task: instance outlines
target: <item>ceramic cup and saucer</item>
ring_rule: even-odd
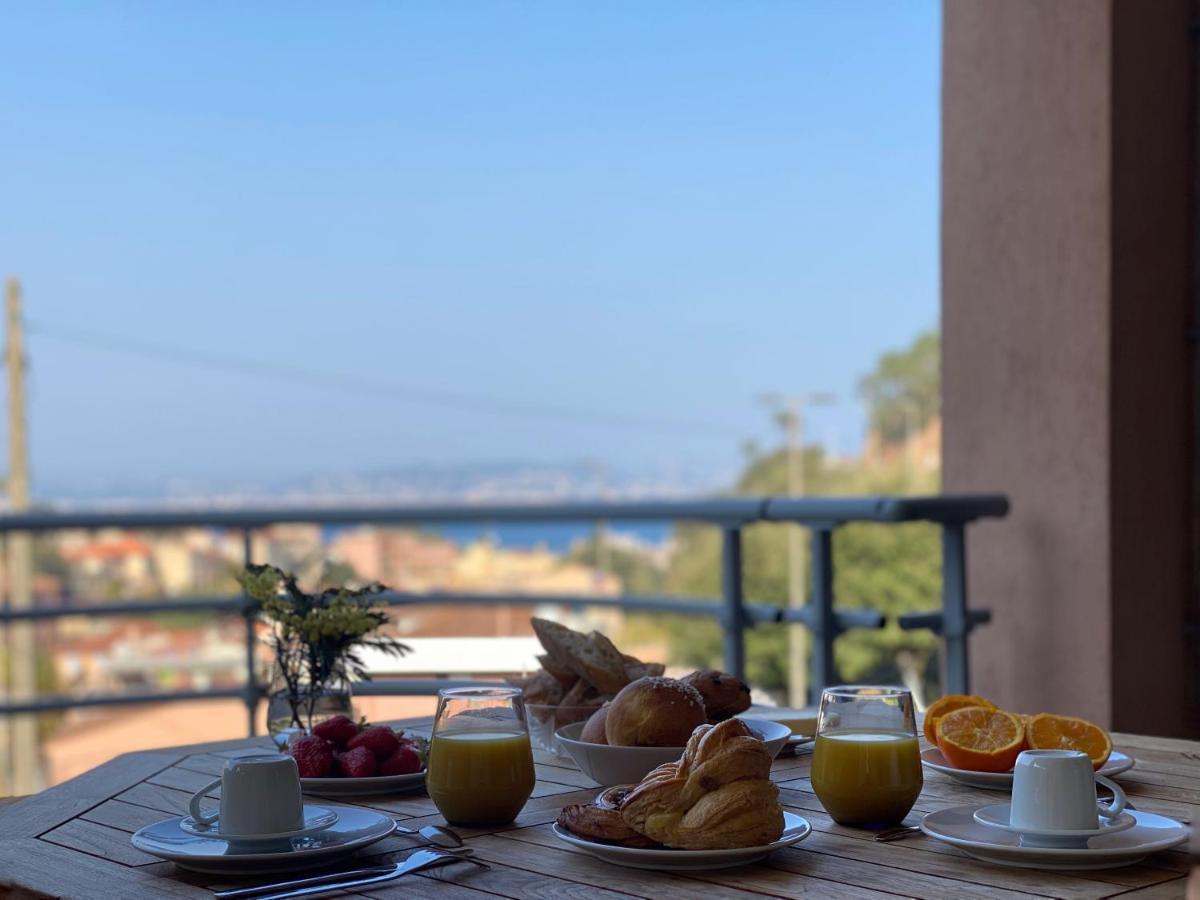
[[[190,800],[188,816],[172,818],[141,829],[131,838],[135,847],[186,868],[221,873],[281,871],[311,865],[319,865],[390,835],[396,826],[392,819],[380,813],[346,807],[332,808],[303,803],[296,762],[288,755],[272,753],[228,759],[219,778],[202,787]],[[220,808],[204,809],[202,805],[205,795],[220,787]]]
[[[1187,827],[1167,817],[1126,809],[1126,798],[1121,788],[1106,777],[1096,774],[1087,754],[1069,750],[1033,750],[1020,753],[1013,774],[1013,791],[1010,803],[954,807],[926,815],[920,826],[927,835],[951,844],[980,859],[1004,865],[1044,869],[1097,869],[1130,865],[1148,855],[1186,841],[1189,835]],[[1112,800],[1104,804],[1097,800],[1097,783],[1113,792]]]
[[[221,776],[198,790],[189,801],[189,815],[180,820],[180,829],[193,836],[219,838],[228,842],[261,844],[284,841],[322,831],[337,822],[338,813],[326,807],[303,803],[296,764],[290,756],[272,753],[231,759],[225,765]],[[204,811],[201,806],[206,795],[219,787],[221,792],[220,807]]]

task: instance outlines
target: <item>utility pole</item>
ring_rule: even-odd
[[[765,394],[760,399],[774,414],[776,421],[784,432],[787,464],[787,488],[789,496],[800,497],[806,493],[803,459],[804,441],[804,409],[811,405],[831,405],[835,399],[832,394],[825,392],[812,392],[793,395]],[[789,626],[789,650],[788,657],[789,679],[789,704],[794,707],[804,707],[808,702],[807,636],[803,625]],[[799,524],[790,523],[785,526],[787,535],[789,606],[799,608],[805,604],[807,587],[805,579],[804,530]]]
[[[30,508],[24,382],[25,366],[20,284],[15,277],[7,281],[6,305],[7,319],[6,358],[8,381],[9,468],[7,482],[10,511],[19,513]],[[39,753],[36,715],[23,714],[12,717],[11,732],[11,768],[12,792],[17,795],[34,793],[40,788]],[[35,699],[37,693],[34,628],[30,620],[10,624],[8,628],[11,695],[16,702]],[[26,610],[32,607],[32,541],[30,533],[10,532],[7,537],[8,598],[11,610]]]

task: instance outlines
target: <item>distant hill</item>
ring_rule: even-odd
[[[665,465],[647,465],[636,472],[589,461],[550,463],[499,460],[474,463],[423,463],[370,472],[325,472],[275,479],[178,478],[155,480],[130,477],[90,483],[51,485],[37,492],[39,501],[61,506],[153,506],[216,505],[223,506],[327,504],[391,504],[457,502],[546,502],[591,499],[623,499],[680,498],[707,495],[720,488],[723,480],[717,475]]]

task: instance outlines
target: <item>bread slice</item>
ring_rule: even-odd
[[[546,671],[539,671],[524,684],[523,689],[525,702],[533,704],[556,706],[562,701],[565,693],[563,685]]]
[[[549,620],[532,617],[531,623],[551,662],[559,669],[568,670],[589,683],[600,693],[614,694],[631,681],[625,670],[625,658],[607,637],[597,631],[586,635]],[[543,666],[549,671],[553,671],[543,660]]]
[[[587,636],[551,620],[533,617],[530,621],[537,637],[549,656],[562,668],[569,669],[582,677],[584,673],[574,664],[587,640]]]
[[[631,662],[626,662],[625,667],[625,673],[630,682],[635,681],[643,677],[655,677],[662,676],[665,671],[665,665],[661,663],[645,663],[638,661]]]
[[[562,683],[566,687],[570,687],[580,676],[570,667],[561,664],[548,654],[543,654],[536,657],[544,670],[548,672]]]
[[[597,631],[592,631],[587,638],[587,642],[578,658],[585,670],[582,676],[597,688],[600,693],[616,693],[628,683],[630,679],[626,673],[624,657],[611,641],[604,635]]]

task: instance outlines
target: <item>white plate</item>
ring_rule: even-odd
[[[1088,870],[1120,867],[1135,864],[1149,854],[1174,847],[1188,840],[1190,829],[1175,820],[1144,811],[1129,811],[1136,824],[1129,829],[1089,839],[1085,848],[1047,848],[1022,846],[1019,835],[977,823],[972,816],[979,806],[967,805],[944,809],[925,815],[920,827],[925,834],[959,848],[971,856],[991,863],[1025,868],[1063,870]]]
[[[946,775],[970,786],[994,790],[1006,790],[1011,791],[1013,778],[1011,770],[1003,773],[983,772],[960,769],[951,766],[937,747],[931,747],[921,752],[922,762],[926,768]],[[1133,758],[1117,750],[1113,750],[1108,760],[1098,773],[1111,778],[1133,768],[1136,762]]]
[[[1010,824],[1011,804],[1004,803],[985,806],[975,810],[973,817],[977,823],[1016,834],[1022,838],[1022,844],[1026,846],[1059,847],[1084,847],[1091,838],[1126,830],[1137,824],[1131,813],[1124,812],[1112,818],[1098,817],[1099,827],[1091,829],[1039,829],[1021,828]]]
[[[326,830],[313,835],[285,840],[278,846],[244,845],[218,839],[190,835],[180,828],[180,816],[142,828],[131,837],[132,844],[139,850],[172,862],[183,868],[214,874],[256,874],[282,872],[329,864],[338,858],[383,839],[396,829],[395,821],[387,815],[366,809],[345,806],[336,808],[338,820]]]
[[[310,834],[327,829],[337,821],[338,813],[326,807],[309,804],[303,806],[304,826],[300,829],[292,831],[268,834],[252,834],[248,835],[226,834],[221,832],[219,815],[211,824],[199,823],[190,815],[180,820],[180,828],[189,834],[200,837],[213,838],[241,843],[270,843]]]
[[[626,747],[592,743],[578,740],[585,723],[576,723],[560,727],[555,734],[560,744],[584,773],[601,786],[638,783],[651,771],[660,765],[682,758],[685,747]],[[746,721],[747,726],[763,741],[773,758],[779,754],[791,733],[789,728],[778,723],[762,720]]]
[[[803,817],[784,811],[785,829],[780,839],[768,845],[745,848],[717,850],[639,849],[605,844],[581,838],[559,827],[557,823],[552,826],[554,834],[562,841],[578,848],[603,861],[631,868],[672,871],[723,869],[746,865],[765,858],[775,851],[799,843],[811,833],[811,826]]]
[[[345,798],[410,792],[424,788],[426,772],[424,770],[413,774],[390,776],[379,776],[364,778],[335,777],[323,778],[301,778],[300,782],[303,794],[334,798]]]

